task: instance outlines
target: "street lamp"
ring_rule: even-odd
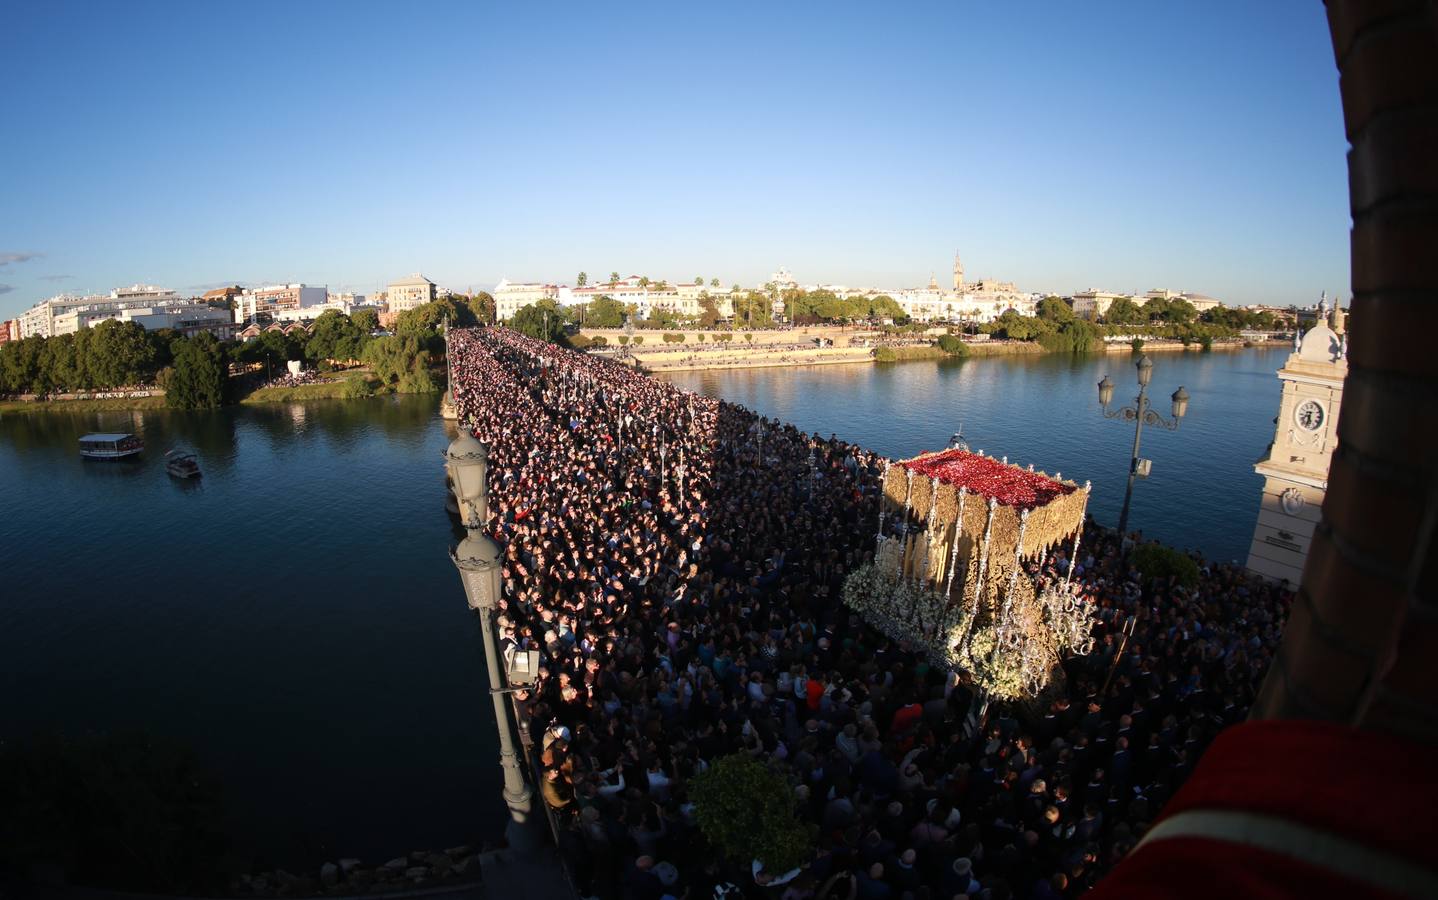
[[[1137,376],[1140,390],[1134,407],[1124,407],[1110,411],[1109,407],[1113,397],[1114,384],[1107,374],[1098,384],[1099,399],[1105,418],[1118,418],[1135,421],[1135,433],[1125,495],[1118,525],[1121,546],[1126,533],[1133,487],[1137,476],[1147,477],[1151,470],[1151,461],[1139,458],[1141,434],[1144,424],[1162,427],[1168,430],[1177,430],[1182,419],[1186,414],[1189,396],[1182,385],[1171,395],[1173,419],[1167,419],[1150,408],[1147,389],[1152,377],[1153,363],[1145,354],[1136,362]]]
[[[481,622],[485,654],[500,746],[500,760],[504,781],[503,796],[511,814],[506,833],[510,846],[517,850],[531,849],[539,844],[533,807],[533,791],[527,783],[518,762],[514,727],[505,697],[511,688],[501,671],[501,657],[495,637],[493,620],[501,594],[501,552],[497,544],[482,529],[487,509],[487,451],[467,430],[449,446],[445,454],[460,507],[470,513],[466,521],[467,535],[451,552],[451,557],[459,572],[470,608],[478,611]],[[513,680],[520,684],[531,684],[535,679],[539,663],[537,650],[523,654],[523,663],[516,662]]]
[[[445,453],[446,464],[461,512],[461,518],[469,529],[481,529],[487,517],[487,449],[465,428],[461,428],[460,436],[450,444]]]

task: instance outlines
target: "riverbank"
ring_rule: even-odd
[[[801,367],[840,364],[875,363],[874,347],[860,345],[800,348],[794,346],[774,347],[765,342],[751,346],[709,345],[689,346],[669,344],[649,349],[628,348],[629,358],[651,374],[784,367]],[[915,344],[890,347],[897,358],[883,362],[1013,356],[1040,356],[1054,353],[1036,342],[1006,341],[983,341],[964,344],[966,352],[961,356],[950,355],[935,345]],[[1142,353],[1202,352],[1202,347],[1196,343],[1185,345],[1178,341],[1144,342]],[[1092,352],[1096,355],[1135,353],[1129,343],[1110,343]],[[1214,342],[1212,351],[1228,351],[1245,349],[1242,341]]]
[[[143,396],[134,397],[126,396],[97,399],[0,400],[0,414],[48,412],[90,412],[164,408],[166,400],[162,391]]]
[[[325,380],[307,384],[260,387],[241,394],[236,400],[236,404],[255,405],[325,399],[360,399],[401,393],[392,385],[383,385],[366,369],[341,374]],[[165,408],[165,391],[156,388],[124,392],[64,395],[41,398],[34,396],[0,400],[0,413],[91,412],[155,409]],[[437,393],[443,389],[442,382],[438,382]]]

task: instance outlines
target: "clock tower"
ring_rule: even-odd
[[[1265,480],[1258,517],[1246,569],[1269,580],[1298,585],[1326,491],[1331,456],[1337,442],[1337,424],[1347,367],[1343,311],[1336,306],[1329,318],[1326,297],[1320,301],[1316,326],[1295,340],[1295,350],[1277,373],[1282,386],[1275,436],[1265,456],[1256,463],[1255,469]]]

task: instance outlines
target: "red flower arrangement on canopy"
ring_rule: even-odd
[[[990,457],[961,450],[948,450],[924,456],[900,463],[916,473],[936,479],[941,483],[966,488],[987,498],[997,499],[1001,505],[1030,510],[1076,490],[1076,486],[1062,483],[1037,472],[1031,472]]]

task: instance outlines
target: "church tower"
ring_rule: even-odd
[[[954,259],[953,272],[953,286],[955,292],[963,292],[963,280],[964,272],[962,263],[958,252],[956,251]]]
[[[1255,471],[1266,479],[1246,569],[1272,581],[1285,580],[1294,587],[1298,585],[1326,491],[1330,461],[1337,442],[1337,423],[1347,369],[1344,315],[1336,305],[1330,320],[1325,297],[1320,303],[1317,324],[1295,341],[1295,349],[1278,373],[1282,389],[1275,436],[1265,456],[1255,464]]]

